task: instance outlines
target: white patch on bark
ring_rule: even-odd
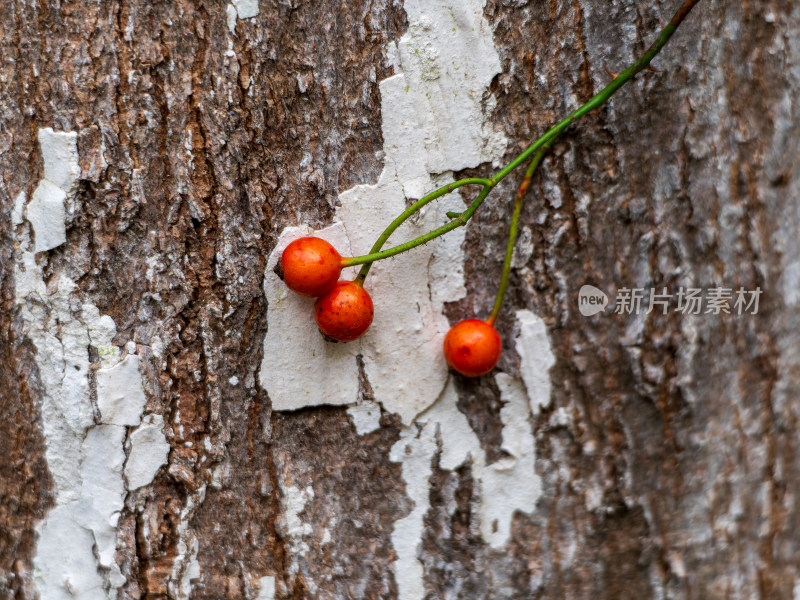
[[[22,298],[21,313],[28,328],[28,335],[37,348],[37,362],[43,386],[42,415],[48,466],[56,485],[56,506],[40,524],[34,566],[34,580],[42,598],[105,598],[104,586],[112,597],[125,580],[115,562],[117,521],[124,502],[125,493],[123,477],[125,426],[102,419],[95,424],[88,382],[90,331],[104,327],[89,319],[99,312],[95,306],[85,304],[79,314],[70,309],[75,285],[62,275],[58,291],[47,298],[32,294]],[[67,547],[62,544],[63,539],[72,537],[77,526],[86,534],[76,536]],[[64,550],[69,549],[70,559],[65,561]],[[136,383],[141,388],[140,376]]]
[[[310,548],[305,538],[313,533],[311,524],[303,522],[300,515],[304,510],[307,502],[314,497],[314,489],[309,485],[302,489],[292,484],[287,485],[285,481],[281,478],[280,482],[282,497],[283,518],[281,524],[283,533],[287,540],[290,551],[288,573],[293,576],[297,574],[299,569],[298,557],[307,554]],[[306,582],[310,589],[314,587],[314,583],[306,577]]]
[[[112,318],[107,315],[101,316],[99,310],[94,305],[86,304],[83,308],[84,315],[88,316],[88,332],[91,343],[96,349],[98,354],[100,366],[104,368],[110,368],[120,362],[120,349],[112,343],[116,333],[116,326]]]
[[[50,128],[39,129],[38,137],[44,168],[44,175],[34,192],[30,203],[27,208],[27,217],[34,230],[35,242],[34,253],[52,249],[66,242],[66,212],[65,201],[74,191],[80,172],[77,148],[77,132],[56,132]]]
[[[121,351],[111,342],[117,330],[111,317],[101,316],[97,307],[81,301],[74,282],[62,274],[56,275],[47,286],[34,254],[60,238],[64,223],[59,215],[60,225],[53,228],[40,218],[39,207],[33,201],[26,207],[23,193],[17,199],[13,214],[17,230],[15,234],[15,301],[26,335],[37,349],[36,361],[41,389],[41,414],[48,467],[54,482],[55,505],[37,527],[38,535],[34,560],[34,582],[40,597],[55,600],[91,600],[116,597],[116,590],[126,581],[115,561],[118,517],[124,505],[125,491],[123,477],[125,425],[139,423],[144,402],[136,355],[129,354],[119,370]],[[39,133],[46,178],[39,183],[36,191],[58,187],[66,198],[73,192],[78,176],[76,133],[58,133],[43,128]],[[123,418],[115,418],[115,411],[100,411],[97,422],[91,396],[89,346],[96,347],[102,367],[97,373],[124,373],[125,377],[98,378],[97,401],[102,406],[131,402],[133,410],[125,409]],[[26,219],[31,223],[37,241],[32,242],[29,228],[23,225]]]
[[[243,19],[256,17],[259,13],[259,9],[258,0],[232,0],[232,3],[235,7],[239,18]]]
[[[66,215],[65,203],[66,197],[66,192],[54,184],[46,180],[42,180],[35,190],[27,211],[28,219],[33,228],[35,237],[35,247],[34,252],[43,252],[59,246],[66,242],[66,229],[65,225]]]
[[[237,15],[236,7],[231,3],[229,3],[226,8],[226,19],[228,28],[231,34],[235,34],[236,23],[238,14]]]
[[[380,428],[380,421],[381,413],[380,408],[375,402],[364,402],[348,407],[347,412],[351,418],[358,435],[365,435]]]
[[[391,448],[390,460],[401,463],[407,494],[415,504],[411,513],[396,522],[392,538],[397,557],[393,567],[400,600],[416,600],[424,598],[423,569],[418,553],[424,526],[423,519],[429,507],[429,492],[428,481],[432,473],[432,461],[437,449],[437,434],[439,439],[439,468],[452,471],[465,464],[470,464],[473,477],[480,491],[480,529],[483,539],[494,549],[502,548],[510,539],[513,515],[517,511],[532,515],[542,494],[541,479],[535,472],[535,441],[530,420],[535,403],[527,392],[522,381],[499,372],[495,377],[504,405],[501,411],[503,449],[509,457],[488,465],[479,441],[466,418],[457,408],[458,395],[451,380],[437,402],[416,419],[415,424],[402,428],[400,440]],[[517,351],[523,344],[529,349],[534,347],[551,358],[539,357],[546,365],[552,358],[549,346],[544,347],[531,312],[518,310],[519,326],[524,333],[518,339]],[[544,391],[543,385],[537,385],[536,394]],[[549,398],[549,379],[546,390]]]
[[[134,426],[139,424],[146,399],[142,386],[138,359],[136,355],[129,354],[119,363],[111,367],[98,369],[96,373],[97,393],[97,405],[103,422],[119,425]]]
[[[555,363],[545,325],[542,319],[530,311],[522,309],[516,312],[520,332],[516,340],[516,349],[520,359],[520,373],[525,385],[531,405],[531,410],[534,415],[538,414],[542,408],[548,407],[550,403],[551,389],[549,370]]]
[[[410,498],[414,505],[409,514],[395,522],[392,534],[392,543],[398,559],[392,565],[398,589],[398,600],[422,599],[425,594],[423,579],[423,567],[417,556],[424,526],[423,519],[429,507],[429,488],[428,484],[431,473],[431,464],[437,448],[435,433],[435,427],[418,424],[402,428],[400,439],[392,446],[389,459],[402,464],[402,476],[406,483],[406,495]]]
[[[494,548],[501,548],[509,541],[513,514],[517,511],[531,514],[534,510],[541,494],[541,478],[535,473],[535,446],[530,420],[529,399],[521,382],[503,373],[499,373],[495,376],[504,404],[501,412],[503,448],[510,456],[486,467],[480,474],[482,495],[481,514],[481,536]]]
[[[44,179],[54,184],[69,194],[73,192],[80,176],[80,168],[78,159],[77,140],[77,132],[57,132],[50,128],[43,128],[38,130],[38,139],[42,156],[44,169]]]
[[[226,9],[226,18],[229,31],[235,35],[237,17],[241,19],[253,18],[259,14],[259,9],[258,0],[231,0]]]
[[[105,600],[106,596],[102,587],[102,580],[97,570],[97,562],[91,550],[94,540],[91,532],[79,525],[68,506],[62,504],[54,507],[48,512],[48,516],[37,528],[38,537],[37,552],[34,562],[34,579],[39,596],[51,600]]]
[[[266,576],[259,579],[259,592],[256,600],[274,600],[275,594],[275,578],[272,576]]]
[[[162,415],[149,415],[143,419],[140,426],[130,434],[130,448],[127,461],[125,465],[125,477],[128,490],[134,490],[150,484],[161,466],[166,464],[170,448],[163,433],[164,421]]]
[[[419,600],[425,597],[423,566],[418,557],[419,547],[424,529],[424,517],[429,508],[429,480],[432,474],[432,463],[438,448],[440,468],[453,471],[469,460],[477,483],[480,486],[480,474],[485,464],[485,456],[479,441],[464,415],[457,408],[458,395],[451,380],[446,387],[440,399],[410,426],[403,427],[400,438],[393,446],[390,453],[390,460],[402,464],[402,477],[406,483],[406,494],[415,505],[409,514],[395,522],[391,541],[398,557],[392,566],[398,589],[398,600]]]
[[[83,459],[80,474],[82,486],[80,502],[72,510],[76,522],[93,533],[98,563],[109,570],[109,584],[113,590],[125,583],[125,579],[115,562],[117,534],[116,528],[120,512],[123,508],[125,493],[121,473],[125,457],[123,446],[126,428],[111,424],[102,424],[89,429],[82,446]]]
[[[16,196],[14,207],[12,208],[11,215],[12,225],[16,226],[22,224],[24,220],[24,216],[26,196],[24,189]]]
[[[177,548],[178,552],[174,560],[168,588],[171,596],[183,600],[187,600],[190,596],[194,581],[200,578],[201,574],[200,564],[197,558],[199,545],[195,532],[189,527],[189,521],[197,506],[201,505],[205,498],[206,485],[203,485],[187,499],[186,503],[180,514],[177,528],[178,540]]]

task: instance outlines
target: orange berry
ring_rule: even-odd
[[[448,364],[461,374],[470,377],[478,377],[492,370],[498,361],[501,353],[501,339],[494,327],[486,322],[478,319],[467,319],[459,322],[450,328],[444,339],[444,353]]]
[[[328,293],[318,298],[315,304],[315,315],[316,321],[322,333],[337,341],[346,342],[355,340],[365,333],[372,321],[374,313],[373,304],[369,293],[360,286],[351,281],[341,280]]]
[[[281,259],[284,281],[289,288],[301,295],[316,297],[322,296],[333,288],[339,278],[342,267],[342,257],[331,244],[321,238],[309,237],[302,237],[290,243],[283,252]]]

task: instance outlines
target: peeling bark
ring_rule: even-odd
[[[702,0],[655,63],[664,73],[646,72],[558,140],[530,186],[506,305],[498,322],[505,349],[498,368],[507,378],[460,379],[410,424],[385,410],[360,355],[358,405],[375,414],[324,405],[278,413],[258,381],[270,310],[264,291],[267,261],[285,228],[302,224],[318,230],[335,222],[342,192],[378,181],[385,166],[381,82],[397,73],[396,42],[413,27],[402,4],[379,0],[335,2],[54,2],[10,2],[0,17],[0,360],[0,597],[51,598],[770,598],[791,599],[800,594],[798,419],[800,300],[800,175],[797,171],[800,79],[800,9],[790,0],[732,3]],[[502,67],[483,99],[492,135],[505,134],[508,161],[552,123],[587,99],[644,47],[676,8],[673,0],[510,2],[487,0],[483,10]],[[60,489],[47,403],[69,392],[92,408],[75,439],[109,430],[122,439],[125,461],[161,418],[169,454],[149,483],[146,464],[132,485],[132,466],[123,465],[108,479],[123,492],[112,568],[103,566],[56,583],[37,555],[56,507],[81,520],[94,471],[83,470],[75,499]],[[580,315],[576,291],[587,282],[614,296],[623,288],[731,287],[763,290],[758,315]],[[518,174],[500,184],[466,229],[464,264],[467,295],[444,308],[450,322],[490,312]],[[25,210],[47,173],[39,131],[76,132],[78,182],[64,191],[66,242],[33,255],[37,230]],[[542,481],[534,510],[514,512],[507,543],[486,537],[487,497],[500,497],[503,465],[535,461],[526,482]],[[136,362],[146,402],[128,421],[112,424],[100,408],[110,393],[102,378],[124,361]],[[397,533],[416,508],[424,508],[413,567],[421,571],[420,594],[404,580]],[[535,348],[554,357],[540,397],[526,374],[526,326],[543,322],[547,333]],[[527,454],[507,415],[527,390],[535,455]],[[72,373],[68,346],[76,342],[85,372]],[[455,174],[487,176],[493,166],[485,162]],[[42,339],[55,340],[66,359],[48,357]],[[412,499],[411,466],[427,493]],[[92,577],[103,586],[80,587]]]

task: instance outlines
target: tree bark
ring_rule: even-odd
[[[800,596],[800,403],[800,175],[799,171],[800,7],[790,0],[699,3],[654,63],[663,73],[645,72],[559,139],[534,177],[523,212],[508,297],[497,324],[505,347],[496,372],[473,380],[448,372],[438,352],[446,322],[489,315],[497,285],[513,199],[522,172],[505,179],[461,232],[374,267],[376,321],[362,344],[331,347],[305,336],[313,324],[272,271],[280,248],[304,226],[338,238],[362,255],[399,206],[456,177],[487,177],[603,86],[647,47],[680,4],[675,0],[427,1],[414,6],[382,0],[189,2],[13,0],[0,13],[0,304],[0,596],[11,598],[537,598],[780,598]],[[679,310],[581,315],[577,292],[588,283],[618,301],[623,289],[761,289],[758,313],[686,315]],[[444,211],[472,199],[476,190],[462,187],[389,243],[444,223]]]

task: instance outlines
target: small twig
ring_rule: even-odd
[[[554,137],[539,149],[531,160],[519,187],[515,199],[515,203],[510,226],[505,257],[499,286],[494,305],[487,323],[493,325],[499,313],[507,290],[513,255],[514,248],[517,236],[518,224],[524,197],[531,181],[533,174],[540,163],[544,155],[549,149],[556,138]]]

